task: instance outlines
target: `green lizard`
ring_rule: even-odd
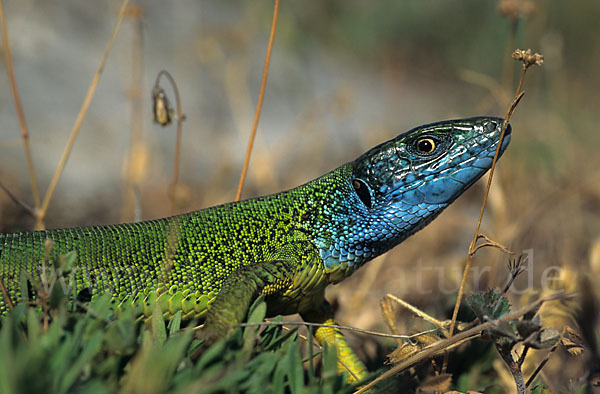
[[[445,121],[418,127],[370,150],[357,159],[297,188],[267,196],[218,206],[163,219],[134,223],[9,234],[0,234],[0,276],[12,300],[21,300],[20,282],[25,272],[38,281],[47,250],[43,244],[49,239],[53,241],[49,259],[57,259],[60,254],[76,250],[77,260],[72,272],[73,289],[79,300],[86,301],[105,292],[112,292],[115,309],[136,308],[139,313],[149,316],[155,303],[159,304],[166,319],[180,311],[185,319],[204,318],[206,332],[215,337],[225,336],[230,328],[243,320],[252,301],[261,294],[266,296],[268,315],[299,313],[305,321],[327,324],[334,324],[332,311],[324,297],[325,286],[343,280],[366,262],[390,249],[427,224],[490,168],[503,124],[502,118],[479,117],[469,119]],[[366,375],[365,367],[349,347],[338,329],[320,327],[314,332],[318,342],[336,346],[340,362],[359,380]],[[502,153],[510,141],[510,125],[500,148]],[[8,311],[6,300],[0,296],[0,315]]]

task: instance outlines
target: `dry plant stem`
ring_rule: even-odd
[[[388,328],[392,334],[398,334],[398,329],[395,322],[395,317],[393,312],[392,303],[391,299],[387,298],[380,299],[380,306],[382,315],[386,324],[387,324]],[[403,344],[403,339],[395,339],[399,346]]]
[[[132,61],[131,84],[130,88],[131,116],[130,145],[127,160],[128,167],[124,199],[125,202],[122,208],[122,220],[137,222],[141,220],[141,205],[140,200],[136,194],[142,180],[140,173],[133,173],[133,168],[139,158],[142,147],[143,121],[142,91],[143,79],[144,48],[143,33],[142,12],[138,5],[133,4],[128,10],[128,14],[133,26]]]
[[[35,209],[39,210],[41,202],[38,187],[29,140],[29,134],[22,105],[16,83],[12,61],[12,59],[7,30],[3,1],[0,0],[0,21],[2,32],[2,39],[4,51],[4,54],[10,86],[14,101],[21,130],[21,135],[23,142],[29,173]]]
[[[25,209],[28,213],[34,217],[38,216],[37,215],[36,210],[25,203],[19,199],[5,186],[1,183],[0,182],[0,187],[9,197],[13,202]]]
[[[574,294],[560,294],[541,298],[521,309],[500,319],[480,324],[470,329],[461,332],[455,335],[450,338],[438,341],[424,348],[419,352],[398,364],[358,390],[353,393],[358,394],[363,393],[372,388],[379,383],[425,359],[439,355],[441,352],[445,352],[456,343],[470,339],[476,338],[480,333],[493,327],[501,321],[508,321],[517,319],[546,302],[562,299],[570,299],[577,296]]]
[[[175,209],[175,190],[178,182],[179,174],[181,150],[182,126],[184,118],[181,108],[181,101],[178,89],[174,79],[169,72],[165,70],[161,70],[157,76],[155,86],[159,86],[160,77],[164,75],[169,81],[172,86],[176,98],[177,116],[177,127],[176,146],[174,162],[173,179],[169,191],[169,197],[170,207],[169,212],[171,216],[174,215]]]
[[[238,186],[235,201],[239,201],[241,197],[251,154],[259,120],[265,91],[271,54],[272,50],[277,23],[278,13],[280,0],[275,0],[274,11],[267,51],[265,58],[262,81],[255,116],[249,141],[243,167]]]
[[[551,356],[556,350],[557,349],[559,344],[560,344],[560,340],[556,345],[552,347],[552,348],[531,375],[528,379],[525,385],[526,388],[529,387],[536,377],[540,373],[542,369],[546,364]]]
[[[3,298],[6,304],[11,311],[14,309],[14,305],[11,299],[3,282],[2,277],[0,277],[0,290],[2,293]]]
[[[512,103],[506,115],[505,120],[490,170],[486,187],[475,232],[469,248],[469,252],[457,298],[453,312],[451,323],[449,330],[449,337],[453,335],[459,309],[461,304],[468,275],[474,254],[477,250],[476,243],[480,236],[479,232],[492,181],[500,150],[501,145],[505,135],[506,129],[516,107],[525,92],[520,92],[524,78],[526,68],[524,68],[519,85]],[[445,373],[447,366],[448,356],[445,355],[441,373]]]
[[[427,314],[419,309],[399,298],[393,295],[388,293],[386,294],[386,298],[390,299],[396,302],[407,309],[414,313],[418,316],[442,329],[443,329],[443,322],[442,322]]]
[[[129,0],[123,0],[118,15],[117,20],[107,44],[99,66],[94,76],[77,117],[66,145],[44,198],[38,217],[37,227],[43,227],[43,220],[45,216],[56,187],[67,161],[74,143],[90,105],[96,89],[105,64],[117,34],[125,13]]]
[[[262,321],[264,322],[248,323],[241,323],[229,326],[228,328],[250,327],[257,326],[263,327],[264,326],[296,326],[319,327],[333,328],[366,334],[379,337],[392,338],[411,339],[420,336],[438,331],[438,329],[433,329],[420,332],[410,335],[406,335],[390,334],[367,330],[354,327],[334,324],[323,324],[300,321]],[[203,324],[192,328],[195,331],[203,328]]]
[[[502,358],[507,365],[516,385],[516,389],[518,394],[526,394],[526,387],[520,365],[516,362],[514,360],[511,355],[510,351],[506,352],[499,352]]]

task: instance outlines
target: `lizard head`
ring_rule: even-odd
[[[326,268],[333,268],[341,263],[353,268],[390,249],[426,225],[485,173],[491,166],[504,122],[503,118],[489,117],[478,117],[466,119],[444,121],[417,127],[370,150],[349,164],[350,170],[345,178],[348,192],[346,199],[347,214],[338,217],[336,241],[321,252]],[[508,124],[500,150],[501,154],[509,144],[511,128]]]

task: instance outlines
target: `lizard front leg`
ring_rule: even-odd
[[[336,347],[338,359],[338,371],[341,373],[349,373],[348,381],[353,382],[361,380],[368,376],[367,369],[349,345],[340,330],[336,328],[326,327],[318,327],[314,332],[314,336],[320,344],[325,344]],[[301,316],[305,321],[314,323],[332,325],[336,324],[334,320],[333,312],[329,303],[323,298],[322,302],[314,308],[301,312]]]
[[[267,294],[283,290],[289,287],[293,273],[293,265],[285,261],[268,261],[270,262],[259,263],[243,266],[227,277],[215,300],[208,310],[203,330],[203,335],[209,344],[219,339],[226,337],[234,325],[241,323],[245,317],[252,302],[261,294]]]

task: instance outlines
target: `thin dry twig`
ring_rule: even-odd
[[[129,149],[126,158],[126,164],[127,172],[125,181],[124,196],[121,216],[123,221],[140,221],[142,217],[142,210],[141,203],[138,193],[141,184],[144,178],[146,165],[145,166],[146,152],[143,141],[143,124],[144,112],[142,96],[144,53],[144,41],[143,8],[135,3],[128,6],[125,17],[130,21],[133,29],[131,51],[131,84],[129,88],[129,97],[131,105],[131,120]]]
[[[516,253],[512,251],[503,245],[496,241],[483,234],[479,234],[477,238],[480,239],[484,239],[486,242],[480,244],[475,246],[473,250],[473,255],[479,249],[483,248],[484,247],[492,247],[498,249],[504,253],[507,254],[511,255],[515,255]]]
[[[564,336],[566,328],[565,328],[561,334],[561,340],[557,341],[557,342],[550,350],[545,356],[544,358],[536,368],[529,378],[528,379],[525,384],[525,388],[529,387],[531,384],[547,363],[553,354],[561,344],[561,341]],[[527,350],[527,348],[524,349]]]
[[[21,130],[21,135],[23,142],[29,173],[35,209],[39,210],[41,204],[38,186],[29,139],[29,134],[22,105],[16,83],[12,61],[12,57],[9,42],[5,17],[5,12],[2,0],[0,0],[0,21],[2,32],[2,37],[4,52],[4,54],[10,86],[14,101]]]
[[[423,335],[438,331],[438,328],[424,331],[409,335],[390,334],[362,329],[354,327],[334,324],[324,324],[299,321],[262,321],[264,322],[246,323],[241,323],[232,325],[227,328],[231,328],[265,326],[295,326],[318,327],[334,328],[342,330],[346,330],[365,334],[374,336],[390,338],[412,339]],[[195,331],[201,329],[205,326],[203,324],[190,328]]]
[[[231,328],[258,326],[280,326],[289,325],[296,326],[319,327],[333,328],[366,334],[374,336],[389,338],[412,339],[423,335],[438,331],[437,328],[424,331],[409,335],[394,334],[390,334],[362,329],[354,327],[334,324],[325,324],[297,321],[286,321],[282,322],[270,321],[263,321],[265,322],[247,323],[241,323],[231,326]]]
[[[278,13],[280,0],[275,0],[274,11],[272,23],[264,66],[262,81],[255,116],[249,141],[243,167],[239,182],[235,201],[239,201],[241,197],[251,154],[256,134],[258,123],[260,116],[268,74],[270,60],[277,23]]]
[[[385,297],[394,301],[412,312],[423,319],[433,324],[442,329],[444,329],[444,323],[431,316],[410,304],[399,298],[393,295],[388,293]]]
[[[3,296],[5,302],[11,312],[14,308],[14,304],[3,282],[3,280],[1,276],[0,279],[0,290]]]
[[[123,0],[120,8],[114,28],[108,41],[98,68],[94,76],[82,105],[75,122],[68,140],[46,193],[38,215],[38,221],[37,226],[43,226],[43,220],[45,216],[52,197],[58,182],[63,171],[75,141],[90,105],[101,76],[105,64],[125,14],[129,0]]]
[[[486,187],[474,236],[469,247],[469,251],[467,261],[464,270],[458,295],[454,309],[451,323],[449,331],[449,336],[452,336],[455,328],[459,308],[461,304],[467,278],[473,258],[474,254],[478,249],[475,244],[479,238],[480,234],[479,232],[492,180],[500,149],[505,133],[507,126],[518,103],[523,96],[524,92],[517,92],[507,113],[495,154],[490,170]],[[445,356],[442,368],[442,373],[445,373],[447,366],[447,356]]]
[[[508,321],[517,319],[529,312],[536,309],[540,305],[546,302],[557,300],[575,298],[576,294],[560,294],[541,298],[521,309],[511,314],[505,316],[499,319],[480,324],[474,327],[459,333],[447,339],[438,341],[426,347],[421,351],[403,361],[381,375],[371,382],[354,392],[354,394],[364,393],[382,381],[412,366],[421,361],[438,355],[442,352],[446,352],[451,346],[458,342],[475,338],[482,332],[495,326],[502,321]]]
[[[25,203],[15,196],[4,184],[0,183],[0,187],[9,197],[12,201],[23,208],[30,214],[34,217],[37,217],[36,210]]]
[[[484,194],[479,216],[473,238],[469,247],[468,256],[453,313],[452,320],[449,331],[449,336],[453,335],[459,308],[461,304],[464,292],[466,281],[475,252],[480,248],[475,245],[480,236],[480,228],[489,193],[502,142],[504,138],[507,126],[517,106],[524,94],[521,90],[523,85],[525,75],[528,67],[534,64],[539,65],[543,64],[543,56],[538,54],[532,55],[530,49],[523,54],[518,50],[513,54],[513,58],[523,61],[523,65],[522,74],[516,90],[514,98],[507,112],[496,150],[489,173],[487,184]],[[448,358],[446,354],[442,367],[442,373],[446,372]],[[492,244],[485,246],[496,246]]]

